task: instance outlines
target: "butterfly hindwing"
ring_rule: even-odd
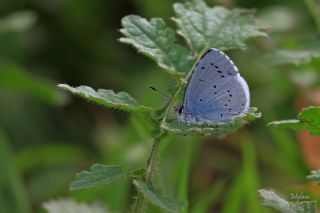
[[[184,119],[189,122],[198,121],[206,121],[210,122],[231,120],[236,116],[242,115],[247,112],[250,104],[249,90],[247,84],[243,78],[241,77],[237,68],[228,56],[219,50],[212,48],[203,55],[197,64],[186,89],[184,101]]]

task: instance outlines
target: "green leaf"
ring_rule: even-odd
[[[286,213],[316,213],[316,201],[311,200],[311,201],[292,202],[288,202],[288,201],[282,198],[274,192],[270,190],[263,189],[259,189],[258,192],[262,199],[262,205],[268,206],[273,208],[281,212]]]
[[[253,16],[254,10],[237,9],[229,10],[223,7],[216,7],[210,8],[201,0],[191,2],[173,4],[176,15],[173,19],[177,24],[179,28],[178,33],[184,37],[190,47],[198,53],[200,53],[206,49],[213,47],[221,49],[240,48],[246,48],[245,40],[251,37],[260,36],[266,36],[268,35],[260,30],[264,27],[260,24],[256,23]]]
[[[48,213],[105,213],[110,212],[105,207],[98,203],[86,204],[88,203],[79,203],[71,199],[57,199],[59,200],[55,200],[47,202],[43,204],[43,208],[47,210]]]
[[[147,107],[139,105],[138,105],[137,101],[128,94],[126,92],[122,92],[116,93],[115,92],[111,90],[99,89],[96,91],[90,87],[86,86],[72,87],[66,84],[60,84],[57,86],[74,94],[78,95],[90,101],[92,101],[96,103],[106,107],[110,107],[122,110],[131,112],[148,113],[154,110],[150,107]]]
[[[320,135],[320,107],[310,106],[312,107],[304,108],[298,115],[298,119],[294,119],[270,122],[268,125],[269,125],[281,128],[290,128],[296,130],[308,130],[313,135]]]
[[[311,174],[307,176],[308,181],[309,180],[316,181],[320,186],[320,170],[314,170],[310,172],[312,173]]]
[[[160,18],[154,18],[149,21],[141,17],[134,15],[130,15],[123,18],[121,23],[123,28],[120,30],[124,37],[119,39],[121,42],[129,44],[133,46],[140,52],[150,57],[156,61],[159,66],[163,68],[171,74],[180,74],[176,72],[188,72],[191,68],[194,61],[194,58],[191,57],[191,51],[184,47],[176,43],[175,33],[174,30],[166,26],[165,22]]]
[[[318,58],[320,57],[320,50],[312,49],[306,50],[302,50],[294,49],[296,50],[283,49],[279,49],[274,51],[267,55],[266,54],[266,58],[267,62],[273,65],[285,65],[289,64],[298,65],[306,64],[310,63],[313,59]]]
[[[189,124],[183,122],[179,122],[176,118],[171,119],[167,119],[165,123],[162,123],[162,129],[164,129],[168,131],[176,134],[187,135],[213,135],[222,138],[226,135],[236,131],[238,129],[242,127],[250,122],[255,120],[256,119],[261,117],[261,113],[257,113],[257,108],[251,106],[250,111],[246,117],[237,117],[233,120],[228,122],[220,122],[208,124],[198,124],[200,125],[195,124],[187,125]]]
[[[95,164],[91,166],[89,171],[83,171],[77,174],[76,176],[76,180],[73,181],[70,185],[70,190],[73,190],[88,189],[101,187],[105,185],[111,184],[125,177],[126,175],[123,171],[121,166],[115,165],[109,165]]]
[[[162,195],[159,191],[152,186],[148,185],[141,181],[137,180],[133,180],[134,185],[137,187],[138,191],[142,193],[145,198],[155,205],[167,211],[172,212],[181,212],[182,208],[184,207],[185,203],[181,201],[172,200]]]

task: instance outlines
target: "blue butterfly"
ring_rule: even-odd
[[[218,49],[211,48],[204,54],[196,65],[194,70],[191,76],[184,95],[184,104],[177,108],[178,114],[178,120],[193,124],[210,123],[231,121],[236,117],[243,117],[248,113],[250,104],[250,95],[248,86],[245,80],[240,75],[238,69],[227,55]]]

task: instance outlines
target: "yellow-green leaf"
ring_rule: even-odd
[[[57,86],[63,89],[76,95],[78,95],[90,101],[92,101],[96,103],[106,107],[110,107],[126,111],[132,112],[147,113],[152,111],[154,110],[150,107],[142,106],[138,104],[138,102],[127,93],[125,92],[121,92],[115,93],[114,91],[110,90],[103,89],[99,89],[96,91],[90,87],[86,86],[72,87],[66,84],[60,84]]]

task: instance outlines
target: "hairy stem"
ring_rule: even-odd
[[[159,160],[160,149],[161,139],[164,134],[162,134],[154,139],[153,145],[151,151],[151,152],[147,161],[147,168],[145,178],[145,183],[148,185],[152,183],[153,179]],[[144,211],[144,208],[145,200],[141,192],[138,192],[138,193],[134,207],[133,212],[136,213],[140,213]]]
[[[180,81],[175,92],[172,97],[167,103],[165,113],[160,123],[160,127],[162,132],[160,136],[154,138],[154,141],[151,152],[148,159],[147,164],[147,169],[145,177],[145,182],[147,185],[152,183],[152,180],[155,174],[156,166],[158,165],[160,149],[161,138],[165,135],[166,131],[165,128],[164,128],[167,116],[173,104],[173,100],[177,97],[185,84],[190,77],[194,68],[196,62],[195,62],[191,70],[186,74],[184,78],[180,78]],[[144,211],[144,208],[145,200],[141,192],[138,192],[138,194],[133,208],[133,212],[136,213],[140,213]]]

